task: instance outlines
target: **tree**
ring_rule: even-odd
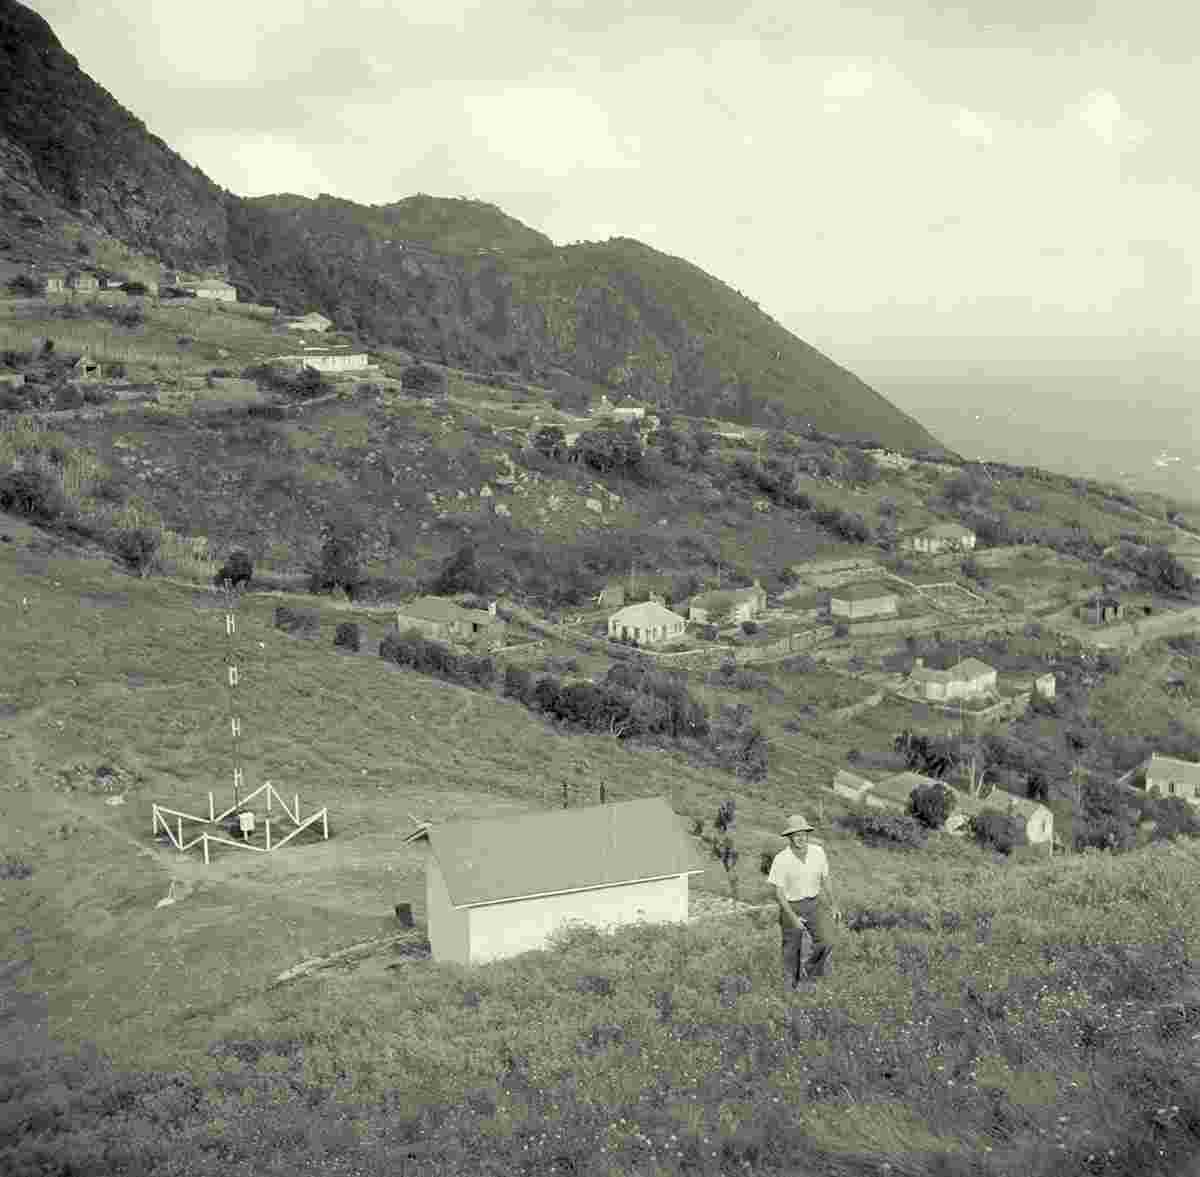
[[[324,529],[322,546],[316,562],[310,569],[310,592],[328,592],[340,587],[352,600],[365,579],[361,569],[361,550],[364,538],[364,529],[361,523],[347,515],[328,520]]]
[[[546,425],[537,430],[532,439],[533,448],[544,456],[557,461],[562,459],[566,452],[565,431],[559,425]]]
[[[853,485],[862,486],[871,486],[880,480],[880,472],[877,464],[872,456],[863,450],[856,447],[848,450],[845,459],[847,480]]]
[[[464,544],[451,556],[446,560],[437,576],[431,584],[431,591],[439,595],[449,595],[460,592],[485,593],[488,587],[487,578],[483,569],[478,565],[475,546],[469,542]]]
[[[223,585],[226,580],[230,581],[234,589],[249,584],[253,575],[253,566],[250,556],[244,550],[238,549],[231,552],[223,565],[215,575],[215,583],[219,586]]]
[[[941,783],[936,783],[926,786],[919,786],[913,790],[910,796],[908,812],[927,828],[934,830],[941,829],[955,808],[956,800],[953,791]]]
[[[161,537],[158,531],[145,527],[137,527],[120,531],[116,538],[116,552],[128,567],[143,577],[147,576],[153,568],[157,554]]]
[[[731,799],[720,803],[714,822],[715,832],[705,834],[703,819],[693,819],[693,832],[708,849],[713,858],[720,862],[725,871],[732,898],[736,901],[739,896],[739,881],[735,870],[740,854],[734,844],[733,832],[736,821],[736,803]]]

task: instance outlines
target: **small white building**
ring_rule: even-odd
[[[981,698],[997,692],[998,675],[995,669],[975,658],[964,659],[948,669],[934,669],[925,667],[923,658],[916,658],[909,679],[923,698],[938,701]]]
[[[467,965],[491,961],[546,947],[552,934],[572,923],[607,929],[638,923],[682,923],[687,921],[689,876],[704,870],[681,820],[662,797],[611,804],[495,818],[457,821],[428,827],[429,853],[426,862],[426,906],[429,937],[434,961]]]
[[[898,594],[882,585],[857,583],[832,590],[830,597],[830,612],[832,616],[851,619],[893,616],[898,612]]]
[[[610,415],[615,419],[622,422],[628,422],[639,421],[645,416],[646,410],[644,406],[625,406],[613,408]]]
[[[688,620],[699,624],[736,623],[753,619],[766,609],[767,596],[759,581],[755,580],[752,585],[744,588],[713,590],[693,597],[689,606]]]
[[[318,312],[312,311],[302,316],[289,319],[286,324],[286,328],[290,330],[324,332],[333,325],[331,320]]]
[[[686,628],[686,619],[659,602],[647,601],[626,606],[612,614],[608,621],[608,634],[611,639],[635,640],[641,645],[659,645],[683,636]]]
[[[977,538],[974,531],[960,524],[951,522],[936,524],[903,539],[902,547],[907,550],[929,554],[936,554],[947,551],[972,551],[976,546]]]
[[[1153,753],[1145,765],[1146,787],[1148,791],[1153,789],[1162,797],[1174,796],[1181,797],[1196,805],[1200,805],[1200,764]]]
[[[237,302],[237,296],[236,287],[220,279],[203,279],[192,281],[179,282],[179,288],[194,293],[197,298],[201,298],[226,302]]]

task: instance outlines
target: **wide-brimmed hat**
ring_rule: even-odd
[[[788,819],[786,826],[781,832],[781,836],[786,837],[795,832],[804,831],[811,831],[816,828],[808,823],[803,815],[793,814]]]

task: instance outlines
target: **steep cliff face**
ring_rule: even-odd
[[[0,150],[0,168],[20,167],[26,161],[42,189],[61,204],[65,212],[91,221],[134,247],[186,267],[220,266],[227,255],[227,224],[224,193],[202,173],[182,159],[82,71],[42,18],[15,0],[0,0],[0,140],[8,140],[7,150]]]

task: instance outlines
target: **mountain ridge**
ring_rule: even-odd
[[[0,0],[0,206],[6,213],[8,272],[38,264],[61,264],[69,237],[85,267],[90,243],[108,238],[175,268],[228,275],[247,298],[297,312],[317,308],[368,343],[396,345],[424,357],[481,371],[501,369],[546,379],[556,373],[607,391],[683,411],[880,442],[897,449],[947,452],[929,431],[852,373],[787,330],[746,297],[692,263],[626,237],[562,246],[486,201],[415,194],[383,205],[365,205],[326,193],[311,199],[290,193],[244,198],[226,191],[181,157],[83,71],[44,19],[15,0]]]

